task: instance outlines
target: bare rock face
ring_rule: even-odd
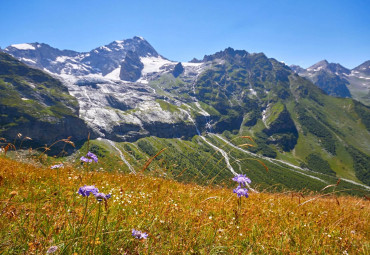
[[[174,68],[174,70],[172,72],[173,76],[176,78],[184,72],[184,68],[181,63],[180,61]]]
[[[129,51],[126,55],[125,59],[121,63],[120,76],[119,76],[121,80],[129,81],[134,82],[138,80],[141,76],[141,71],[143,70],[144,66],[139,57],[135,52]]]

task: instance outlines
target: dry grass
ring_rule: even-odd
[[[369,201],[355,197],[328,197],[318,198],[300,206],[298,205],[314,197],[303,197],[287,194],[252,193],[248,199],[243,198],[241,211],[238,211],[236,196],[231,189],[208,187],[178,183],[174,181],[140,175],[100,172],[88,172],[67,166],[58,170],[39,167],[29,164],[23,164],[0,156],[0,254],[45,254],[48,248],[54,245],[58,246],[57,254],[220,254],[369,254]],[[89,196],[86,213],[84,214],[86,199],[77,194],[78,188],[84,185],[95,185],[101,192],[113,194],[109,200],[106,207]],[[133,238],[130,233],[133,228],[149,233],[148,240],[141,241]],[[97,225],[98,210],[101,211]]]

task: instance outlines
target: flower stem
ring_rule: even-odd
[[[60,192],[61,194],[60,189],[60,181],[59,168],[57,168],[57,172],[58,184],[58,199],[60,202],[60,194],[61,196]]]
[[[80,225],[81,224],[82,224],[85,217],[87,211],[88,201],[88,196],[86,196],[85,205],[84,211],[81,221]]]
[[[99,207],[97,219],[95,231],[93,239],[92,254],[94,254],[95,243],[96,241],[96,237],[98,229],[100,217],[101,211],[101,204],[99,201]]]

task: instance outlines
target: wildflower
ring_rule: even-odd
[[[139,231],[139,230],[132,229],[132,236],[136,238],[137,239],[147,239],[148,235],[147,233]]]
[[[50,167],[51,169],[60,168],[64,166],[62,163],[60,164],[54,165]]]
[[[106,200],[110,198],[111,198],[111,194],[97,193],[93,193],[93,194],[98,201],[102,201],[103,199]]]
[[[89,151],[86,155],[86,157],[84,156],[81,157],[80,160],[87,163],[91,163],[93,160],[96,164],[98,161],[98,157],[96,155]]]
[[[47,251],[46,253],[49,254],[56,252],[58,248],[58,246],[51,246]]]
[[[234,194],[235,192],[239,198],[243,196],[246,196],[244,197],[248,198],[248,190],[245,188],[240,187],[242,186],[238,186],[237,188],[233,190]]]
[[[91,192],[94,195],[99,192],[98,189],[94,186],[85,186],[87,185],[84,186],[79,188],[78,193],[79,194],[83,196],[83,197],[88,196],[89,196]]]
[[[247,175],[240,174],[238,175],[237,175],[233,178],[231,179],[234,181],[238,182],[240,186],[241,185],[246,186],[246,183],[251,183],[251,180],[247,177],[245,176]]]

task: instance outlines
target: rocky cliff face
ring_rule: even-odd
[[[124,60],[121,63],[120,76],[119,76],[121,80],[129,81],[134,82],[138,80],[141,76],[141,73],[144,67],[143,63],[141,62],[139,57],[138,54],[131,51],[129,51],[126,55]]]

